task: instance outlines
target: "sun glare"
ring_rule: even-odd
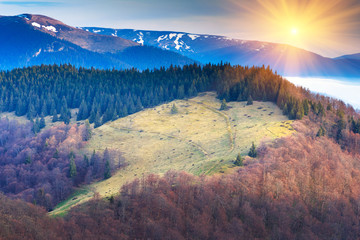
[[[294,36],[298,34],[298,29],[296,28],[292,28],[291,30],[291,34],[294,35]]]
[[[238,3],[244,1],[232,0],[229,1],[237,2],[241,8],[246,10],[246,14],[248,25],[246,30],[250,32],[256,29],[259,33],[260,38],[272,42],[284,43],[309,50],[324,51],[331,54],[333,48],[335,53],[337,48],[345,49],[342,38],[346,37],[350,42],[356,36],[355,32],[360,23],[360,6],[355,3],[360,0],[350,0],[346,1],[338,0],[294,0],[290,1],[284,0],[260,0],[248,1],[252,3],[248,5]],[[352,31],[353,35],[348,33]]]

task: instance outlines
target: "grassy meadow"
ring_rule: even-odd
[[[216,93],[208,92],[187,100],[178,100],[152,108],[146,109],[137,113],[103,125],[93,131],[93,136],[87,145],[86,149],[90,154],[93,150],[100,151],[107,149],[115,149],[121,152],[128,165],[114,174],[110,179],[94,183],[81,189],[67,200],[59,205],[51,214],[55,216],[62,215],[72,206],[90,199],[96,192],[105,197],[118,193],[122,185],[144,175],[152,173],[162,174],[170,170],[186,171],[197,175],[208,174],[225,173],[234,169],[233,162],[239,152],[242,156],[246,156],[253,141],[257,146],[262,142],[271,141],[276,138],[292,134],[294,131],[288,119],[275,104],[268,102],[256,102],[248,107],[245,102],[228,102],[228,110],[219,111],[221,103],[216,97]],[[171,114],[173,103],[177,108],[179,113]]]

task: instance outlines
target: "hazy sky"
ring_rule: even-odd
[[[354,0],[223,0],[183,0],[179,1],[169,0],[67,0],[17,1],[0,1],[0,15],[16,15],[22,13],[42,14],[55,18],[73,26],[90,26],[120,28],[131,28],[149,30],[165,30],[182,31],[195,33],[214,34],[224,35],[237,38],[285,43],[316,52],[322,55],[331,57],[360,52],[360,0]]]

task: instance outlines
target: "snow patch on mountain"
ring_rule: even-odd
[[[167,35],[162,35],[158,37],[157,42],[160,43],[160,41],[166,40],[165,39],[169,36]]]
[[[178,35],[175,33],[171,33],[170,35],[169,33],[169,38],[170,40]]]
[[[188,33],[188,37],[189,37],[193,40],[195,40],[200,37],[199,35],[189,34]]]
[[[56,33],[57,31],[55,27],[54,26],[50,26],[40,25],[40,24],[36,22],[32,22],[31,25],[38,28],[43,28],[49,31],[55,32]]]
[[[56,32],[57,32],[56,28],[53,26],[45,26],[43,25],[42,27],[49,31]]]
[[[115,32],[111,34],[111,35],[116,37],[117,35],[117,30],[115,30]]]
[[[96,33],[98,33],[102,31],[103,30],[95,30],[94,28],[93,32]]]
[[[183,36],[185,34],[177,34],[177,37],[175,41],[173,42],[177,45],[175,46],[176,50],[179,50],[184,44],[184,42],[183,41],[179,42],[179,41]]]
[[[142,45],[144,45],[144,39],[143,38],[144,36],[142,32],[139,32],[138,34],[139,40],[136,42]]]
[[[41,25],[38,23],[34,22],[30,24],[32,24],[32,26],[39,28],[41,28]]]

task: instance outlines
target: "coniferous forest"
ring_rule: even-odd
[[[0,72],[0,112],[14,112],[18,116],[25,116],[33,122],[25,125],[6,119],[0,119],[0,189],[6,196],[0,195],[0,239],[165,239],[225,239],[360,239],[360,125],[359,114],[351,107],[340,101],[312,93],[302,88],[296,87],[266,67],[244,67],[225,64],[199,66],[195,64],[182,67],[172,66],[166,69],[138,71],[134,69],[121,71],[77,68],[70,65],[39,66]],[[105,123],[175,99],[189,98],[205,91],[216,91],[220,99],[227,101],[270,101],[276,103],[289,118],[294,120],[295,134],[258,147],[253,146],[254,162],[244,164],[240,155],[239,162],[240,168],[234,173],[217,176],[193,176],[186,173],[169,172],[162,176],[151,175],[127,184],[119,190],[120,195],[104,200],[98,196],[88,203],[73,208],[68,215],[60,219],[50,219],[44,210],[51,210],[55,205],[69,196],[77,186],[110,177],[114,170],[126,165],[120,154],[111,152],[84,154],[82,149],[91,136],[91,123],[98,127]],[[63,121],[58,126],[40,131],[44,126],[40,119],[50,115],[53,121]],[[70,125],[71,109],[78,108],[77,120],[88,120],[84,124]]]
[[[215,91],[219,94],[219,98],[228,101],[246,101],[249,97],[255,100],[275,102],[291,119],[301,119],[308,111],[309,105],[313,102],[307,102],[308,106],[302,101],[305,91],[300,91],[267,68],[232,66],[225,64],[200,66],[195,64],[182,67],[163,68],[156,70],[140,72],[134,69],[121,71],[113,70],[78,69],[70,65],[37,66],[4,72],[0,72],[0,111],[5,112],[15,111],[16,116],[25,116],[31,120],[39,117],[52,115],[55,121],[62,121],[67,124],[71,116],[69,109],[79,108],[77,120],[89,119],[90,123],[95,123],[95,127],[112,120],[132,114],[144,108],[155,106],[162,103],[176,99],[181,99],[195,96],[198,92],[209,91]],[[324,112],[324,106],[320,105],[315,107],[321,116]]]

